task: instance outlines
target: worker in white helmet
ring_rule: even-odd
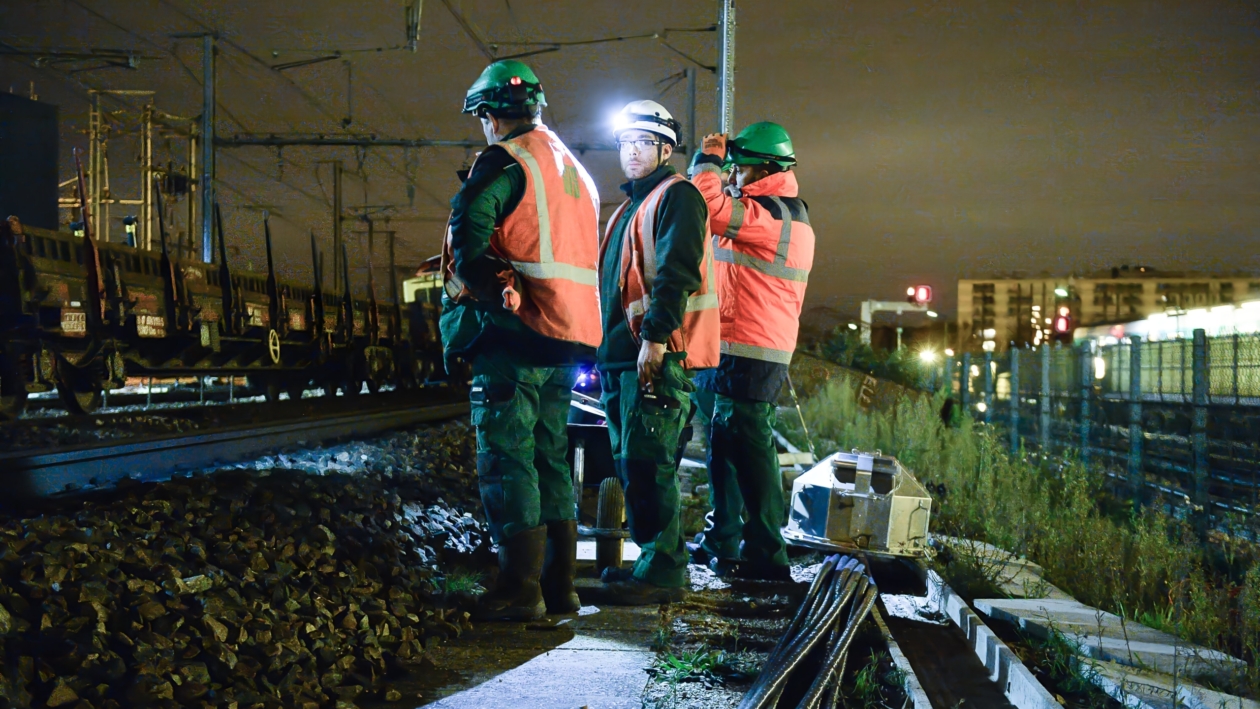
[[[715,367],[719,358],[719,324],[712,247],[708,239],[708,209],[700,192],[668,163],[677,145],[679,125],[664,107],[653,101],[634,101],[618,114],[614,131],[627,184],[621,185],[628,198],[609,220],[599,257],[599,294],[604,337],[596,355],[616,469],[626,492],[627,516],[633,540],[640,546],[640,557],[631,569],[606,568],[602,586],[592,589],[593,601],[611,604],[638,605],[680,601],[686,591],[688,558],[679,519],[680,493],[676,476],[678,440],[690,413],[691,371]]]

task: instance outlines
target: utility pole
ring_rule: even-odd
[[[333,161],[333,269],[334,279],[333,290],[336,294],[341,292],[341,277],[342,271],[340,266],[342,255],[342,160]]]
[[[216,81],[215,64],[215,35],[211,33],[202,35],[203,45],[203,109],[201,119],[201,144],[202,152],[200,169],[201,203],[201,258],[204,263],[212,263],[213,206],[215,199],[215,140],[216,136],[215,119],[215,85]],[[192,227],[191,221],[188,227],[191,233]]]
[[[735,42],[736,20],[735,0],[720,0],[719,27],[720,56],[718,86],[718,99],[720,131],[724,134],[732,134],[734,127],[734,116]]]
[[[687,80],[687,101],[686,105],[687,117],[687,141],[688,154],[693,155],[698,151],[696,117],[696,67],[688,67],[683,70]]]

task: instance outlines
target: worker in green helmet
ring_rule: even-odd
[[[730,141],[722,134],[705,135],[701,150],[694,155],[689,175],[709,206],[709,228],[714,237],[721,327],[719,366],[696,376],[696,386],[714,393],[708,461],[712,510],[699,543],[688,545],[693,561],[708,564],[721,575],[760,580],[790,580],[786,546],[780,532],[787,511],[773,432],[778,394],[788,378],[809,272],[812,266],[815,239],[805,202],[799,197],[793,144],[786,130],[776,123],[760,122],[748,126]]]
[[[475,427],[479,486],[491,534],[499,549],[500,572],[494,584],[480,599],[477,616],[484,620],[533,620],[546,613],[575,613],[580,606],[573,584],[576,559],[576,517],[567,452],[567,422],[571,394],[581,363],[591,364],[602,337],[596,278],[599,197],[591,177],[555,133],[540,121],[546,98],[536,74],[522,62],[508,60],[490,64],[467,92],[463,111],[479,118],[489,147],[477,157],[454,200],[443,251],[445,289],[440,327],[449,371],[456,371],[455,359],[471,365],[471,416]]]

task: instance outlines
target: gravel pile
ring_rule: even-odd
[[[445,501],[476,499],[471,430],[454,423],[391,437],[361,450],[354,470],[349,450],[331,453],[324,469],[273,466],[266,474],[239,470],[133,487],[36,516],[0,517],[0,645],[6,662],[0,680],[0,705],[20,707],[235,707],[350,708],[359,700],[400,700],[403,696],[389,685],[391,678],[422,658],[426,647],[468,628],[467,598],[441,594],[443,568],[474,567],[489,560],[489,542],[478,519]]]

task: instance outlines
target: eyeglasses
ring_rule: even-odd
[[[648,139],[640,139],[638,140],[621,140],[617,141],[617,145],[620,151],[624,152],[630,149],[637,151],[645,151],[655,146],[661,145],[663,141]]]

